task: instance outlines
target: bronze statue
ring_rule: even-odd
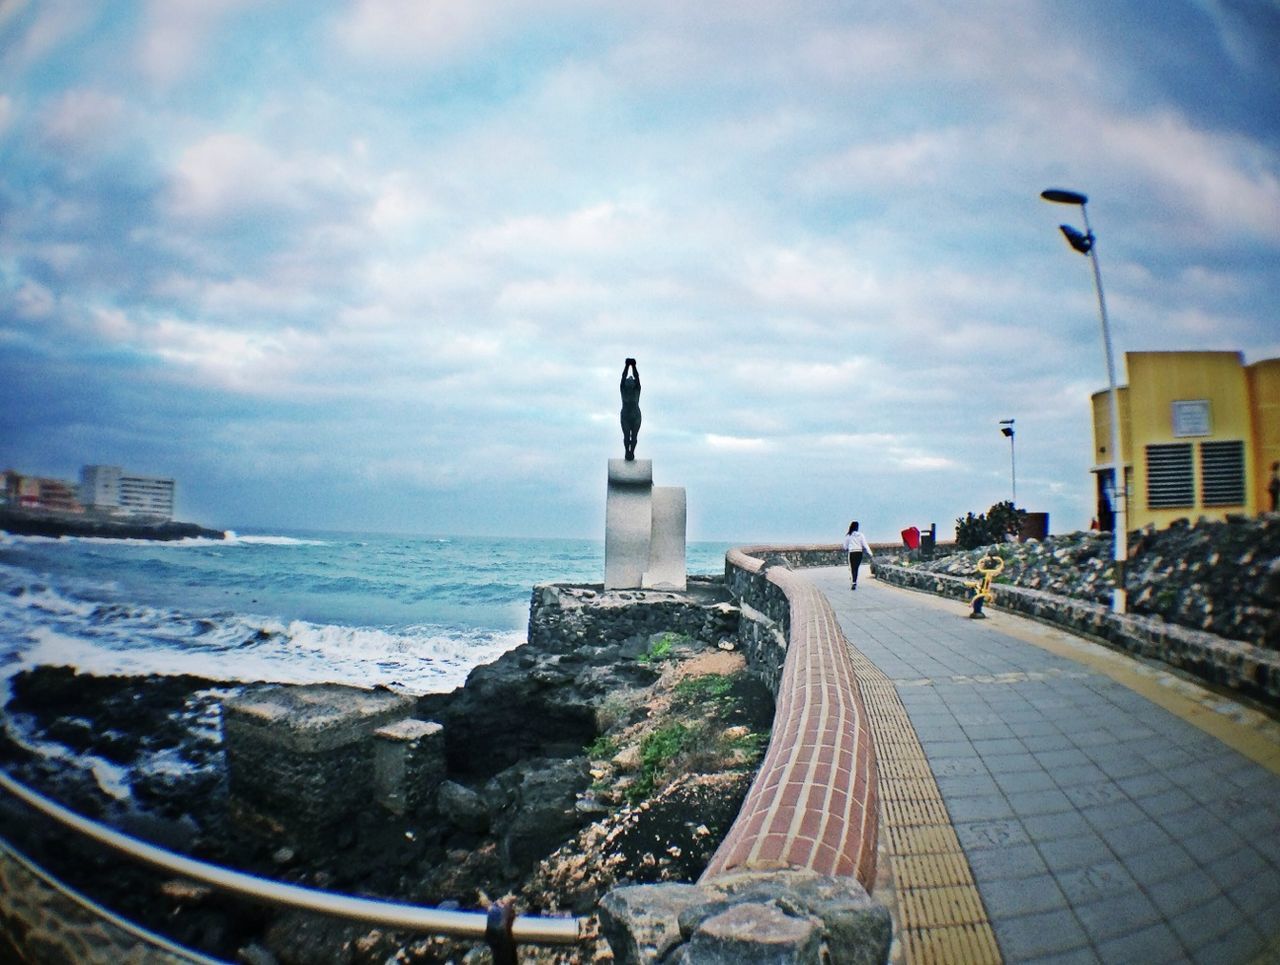
[[[625,457],[626,461],[634,461],[635,448],[641,423],[641,412],[639,405],[641,386],[635,358],[626,358],[624,365],[620,386],[622,400],[621,423],[624,441]]]

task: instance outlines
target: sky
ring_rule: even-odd
[[[153,0],[0,0],[0,465],[26,473],[75,479],[86,463],[177,479],[179,517],[213,526],[521,536],[603,537],[607,460],[622,456],[618,383],[625,357],[637,358],[642,387],[638,458],[653,459],[655,484],[687,488],[690,540],[837,542],[854,517],[874,540],[933,522],[949,537],[956,518],[1012,496],[1061,533],[1087,526],[1093,511],[1089,395],[1108,383],[1091,266],[1058,233],[1080,210],[1039,200],[1049,186],[1086,192],[1116,351],[1234,349],[1248,362],[1280,356],[1280,11],[1277,0],[938,0],[702,0],[466,0]],[[1016,419],[1012,448],[997,423]]]

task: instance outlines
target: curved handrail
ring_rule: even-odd
[[[486,938],[487,917],[485,913],[442,910],[333,893],[274,881],[172,853],[92,821],[35,792],[0,769],[0,788],[32,807],[78,833],[136,859],[175,874],[255,900],[391,928],[479,939]],[[511,933],[516,943],[575,944],[582,938],[582,921],[577,918],[529,917],[516,918]]]

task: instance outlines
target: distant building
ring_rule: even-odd
[[[6,470],[3,475],[3,503],[10,507],[70,513],[83,513],[83,507],[77,497],[77,488],[74,482],[44,477],[25,476],[12,470]]]
[[[95,511],[115,514],[170,519],[174,517],[175,495],[175,483],[173,479],[125,473],[119,466],[84,466],[81,473],[80,498],[85,506]]]
[[[1180,518],[1224,519],[1228,514],[1256,514],[1268,506],[1266,487],[1271,464],[1280,460],[1280,357],[1245,365],[1241,352],[1126,352],[1128,385],[1118,388],[1122,454],[1128,494],[1128,528],[1135,529],[1150,525],[1161,528]],[[1114,486],[1109,455],[1110,421],[1108,390],[1092,395],[1097,518],[1104,530],[1112,527]]]

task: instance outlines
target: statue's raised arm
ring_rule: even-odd
[[[625,360],[620,383],[620,391],[622,400],[621,421],[624,442],[625,460],[633,460],[641,422],[641,411],[639,405],[641,386],[635,358],[629,358]]]

